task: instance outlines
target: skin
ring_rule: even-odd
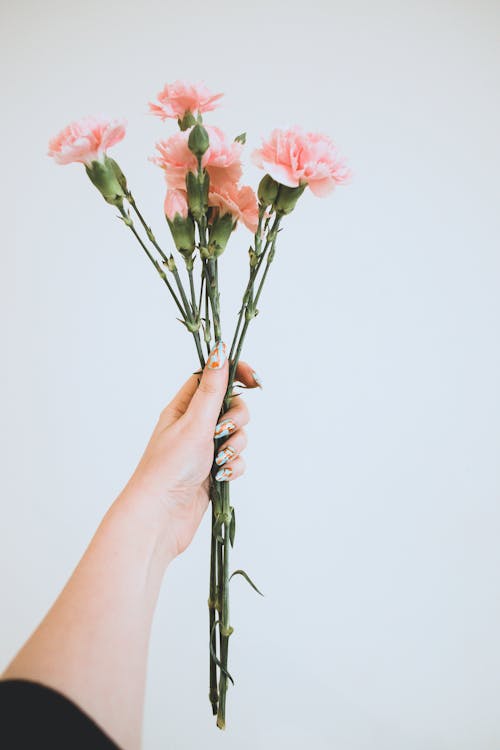
[[[61,593],[43,620],[0,677],[4,679],[26,679],[47,685],[67,696],[89,715],[123,750],[138,750],[141,742],[147,659],[151,624],[163,576],[170,562],[188,547],[209,504],[208,478],[213,458],[213,436],[228,380],[228,363],[226,358],[220,369],[204,368],[201,378],[192,374],[161,413],[144,453],[129,481],[107,511],[81,559]],[[240,454],[247,442],[244,426],[249,420],[248,409],[241,396],[235,396],[225,417],[234,420],[237,430],[220,442],[219,449],[232,444],[238,454],[224,465],[234,469],[230,482],[243,474],[246,465]],[[247,363],[240,361],[235,378],[249,388],[258,386]]]

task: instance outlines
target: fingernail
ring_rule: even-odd
[[[215,428],[214,437],[219,438],[224,437],[230,434],[236,430],[236,426],[232,419],[225,419],[218,423]]]
[[[208,368],[213,369],[219,369],[223,366],[226,359],[226,352],[227,350],[226,345],[223,341],[219,341],[216,345],[211,351],[206,363]]]
[[[252,376],[255,382],[257,383],[258,387],[263,388],[262,383],[259,377],[255,371],[252,371]]]
[[[236,449],[231,446],[226,446],[224,449],[220,450],[215,459],[215,463],[219,466],[221,466],[236,455],[237,452]]]
[[[231,467],[226,467],[221,469],[216,473],[215,478],[218,481],[224,481],[229,479],[233,472]]]

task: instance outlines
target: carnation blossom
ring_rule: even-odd
[[[241,158],[242,144],[234,141],[231,142],[220,128],[213,126],[205,126],[209,136],[210,145],[202,158],[202,166],[207,169],[212,184],[220,188],[237,183],[242,174]],[[166,140],[158,142],[156,146],[160,156],[150,158],[152,161],[164,169],[168,187],[175,189],[185,189],[185,177],[189,171],[197,172],[197,160],[193,153],[188,149],[189,130],[176,133]]]
[[[164,213],[170,221],[173,221],[176,215],[178,215],[182,218],[186,218],[188,214],[187,192],[183,190],[173,189],[168,189],[166,195],[164,203]]]
[[[108,148],[114,145],[123,139],[125,135],[125,122],[117,119],[112,120],[101,115],[100,117],[85,117],[78,121],[72,122],[56,136],[50,140],[49,145],[48,155],[54,158],[57,163],[64,164],[75,162],[89,164],[93,161],[98,161]]]
[[[170,118],[182,119],[187,112],[195,113],[201,113],[213,110],[218,105],[218,101],[223,95],[222,93],[212,94],[203,83],[191,84],[181,81],[175,81],[174,83],[165,85],[163,89],[157,96],[159,104],[149,102],[150,112],[158,116],[163,120]]]
[[[335,145],[326,135],[304,131],[297,125],[286,130],[274,129],[267,141],[263,140],[261,148],[253,150],[251,157],[254,164],[262,168],[277,182],[290,187],[297,187],[305,181],[316,196],[325,196],[332,191],[335,185],[346,181],[350,175],[350,171],[338,153]]]
[[[258,225],[258,202],[255,193],[251,187],[247,186],[238,186],[233,184],[219,189],[210,187],[209,192],[208,201],[210,206],[219,208],[220,214],[229,213],[237,220],[241,220],[252,233],[256,232]]]

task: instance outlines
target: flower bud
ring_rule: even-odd
[[[231,213],[226,213],[221,216],[217,217],[210,228],[208,249],[211,257],[219,257],[225,249],[230,236],[233,230],[236,226],[236,221]]]
[[[209,174],[204,171],[201,183],[196,174],[192,172],[188,172],[186,176],[186,185],[189,209],[196,220],[200,220],[208,209]]]
[[[279,187],[279,191],[277,197],[274,202],[274,207],[276,211],[282,214],[288,214],[292,212],[295,207],[298,200],[304,191],[308,183],[304,183],[296,187],[291,187],[280,184]]]
[[[189,149],[196,157],[201,158],[207,150],[209,146],[209,138],[208,133],[202,124],[196,123],[189,133],[188,144]]]
[[[120,183],[120,179],[117,172],[122,176],[124,183],[126,186],[125,178],[118,166],[113,160],[104,155],[104,161],[93,161],[85,165],[85,169],[89,178],[101,193],[106,201],[111,204],[118,206],[122,205],[125,194],[124,189]]]
[[[278,195],[279,185],[268,173],[261,180],[258,187],[258,197],[259,201],[263,206],[267,206],[273,203]]]
[[[173,220],[171,220],[166,217],[177,250],[187,259],[194,252],[195,246],[195,227],[194,222],[191,216],[184,218],[177,214]]]

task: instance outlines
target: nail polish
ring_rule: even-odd
[[[223,366],[226,359],[226,353],[227,349],[226,345],[223,341],[219,341],[216,345],[211,351],[206,364],[209,369],[219,369]]]
[[[221,438],[227,436],[236,430],[236,426],[232,419],[225,419],[218,423],[215,428],[214,437],[217,438]]]
[[[234,457],[237,453],[236,449],[229,445],[224,448],[225,449],[220,450],[215,459],[215,463],[219,466],[221,466]]]
[[[259,377],[255,371],[252,371],[252,376],[255,382],[257,383],[258,387],[262,388],[263,387],[261,381]]]
[[[225,467],[221,469],[216,473],[215,478],[218,481],[225,481],[229,479],[233,472],[231,467]]]

